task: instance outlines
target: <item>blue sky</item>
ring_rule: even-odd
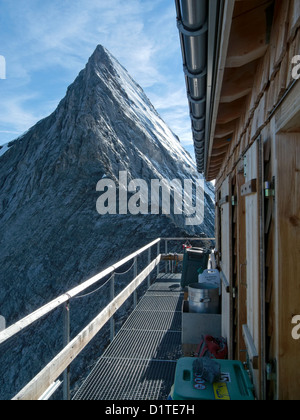
[[[170,127],[180,138],[182,144],[193,153],[191,126],[185,87],[179,38],[176,22],[175,0],[9,0],[0,0],[0,55],[4,56],[6,61],[6,80],[0,80],[0,145],[16,138],[40,120],[53,112],[59,102],[65,95],[67,88],[85,65],[98,44],[105,46],[121,63],[144,90],[157,110]]]

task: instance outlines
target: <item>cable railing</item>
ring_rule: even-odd
[[[12,400],[34,400],[49,399],[62,384],[64,400],[70,400],[70,365],[105,325],[109,320],[110,324],[110,340],[114,340],[115,332],[115,314],[128,299],[133,295],[133,307],[137,306],[137,290],[147,278],[147,287],[151,287],[151,275],[155,269],[159,275],[161,261],[165,260],[165,273],[171,268],[168,261],[164,258],[169,251],[169,243],[176,241],[199,241],[204,242],[214,241],[214,238],[159,238],[147,245],[76,287],[60,296],[6,329],[0,332],[0,345],[4,343],[23,331],[56,309],[62,306],[64,311],[63,336],[63,349],[44,369],[15,396]],[[81,299],[97,292],[110,282],[110,302],[76,337],[70,341],[70,300],[75,299]],[[129,273],[133,268],[134,278],[119,294],[115,296],[115,276]],[[148,251],[148,265],[138,275],[138,258]],[[106,281],[91,292],[87,292],[91,287],[110,276]],[[132,261],[131,267],[122,273],[116,271]],[[156,245],[156,257],[152,260],[153,249]],[[161,253],[161,243],[165,243],[164,254]],[[63,381],[58,380],[63,373]]]

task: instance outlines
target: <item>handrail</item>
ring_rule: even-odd
[[[45,305],[0,333],[0,345],[25,329],[64,303],[68,302],[93,285],[112,273],[112,288],[114,283],[114,275],[117,269],[134,259],[134,264],[135,268],[134,279],[117,297],[112,296],[112,300],[100,314],[70,342],[67,340],[63,349],[34,379],[21,390],[14,400],[37,400],[47,391],[63,372],[67,375],[67,369],[72,362],[89,343],[108,321],[113,319],[114,315],[123,304],[137,289],[148,276],[148,282],[149,284],[150,275],[155,268],[159,268],[162,259],[162,255],[160,251],[160,243],[164,240],[166,249],[169,241],[187,240],[192,241],[211,241],[215,238],[159,238],[120,261],[83,283]],[[137,269],[137,257],[142,254],[148,250],[148,265],[138,276]],[[151,250],[154,245],[157,245],[157,256],[151,263]],[[64,397],[67,396],[65,392],[69,391],[68,377],[66,376],[64,380],[66,388],[64,391]],[[67,308],[63,308],[68,312]],[[65,322],[69,323],[69,319]]]
[[[64,303],[68,301],[87,289],[107,276],[112,273],[125,264],[162,241],[188,240],[191,241],[211,241],[215,238],[159,238],[115,264],[111,266],[82,284],[56,298],[36,311],[17,322],[0,333],[0,345],[25,329]]]
[[[183,238],[161,238],[162,241],[181,241],[185,240],[192,241],[215,241],[215,238],[190,238],[184,237],[186,238],[181,237]]]
[[[36,311],[27,316],[5,330],[0,333],[0,345],[6,341],[22,331],[64,303],[68,301],[104,278],[108,275],[112,273],[125,264],[160,242],[162,240],[159,238],[154,241],[115,264],[78,286],[57,298],[42,307]]]
[[[51,385],[68,367],[72,362],[89,343],[109,320],[125,302],[162,260],[160,255],[148,266],[103,310],[102,310],[98,316],[69,343],[43,370],[26,386],[12,400],[36,400],[40,398]]]

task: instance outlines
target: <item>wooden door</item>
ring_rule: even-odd
[[[230,179],[228,176],[223,183],[221,189],[221,199],[219,203],[221,209],[220,213],[221,217],[221,259],[220,264],[221,268],[222,290],[222,335],[227,339],[229,354],[229,358],[233,359],[232,321],[232,228],[231,203],[230,190],[231,192],[230,183]]]
[[[284,133],[276,136],[276,159],[275,190],[275,211],[276,223],[275,246],[275,284],[276,292],[275,325],[277,336],[277,352],[276,357],[277,389],[278,399],[300,399],[300,339],[293,338],[292,334],[293,326],[292,322],[294,317],[300,315],[300,133]]]
[[[264,358],[262,350],[262,329],[264,329],[263,321],[262,300],[262,282],[264,281],[261,275],[261,256],[263,252],[263,244],[261,238],[261,227],[263,223],[262,216],[262,201],[260,195],[263,189],[261,176],[260,163],[260,138],[251,147],[246,154],[244,164],[245,183],[241,188],[241,194],[245,199],[245,231],[246,253],[246,276],[247,292],[246,297],[247,317],[247,321],[243,328],[243,334],[245,341],[249,362],[249,367],[251,371],[257,397],[262,400],[264,391],[262,380],[264,377]]]
[[[234,322],[234,358],[243,362],[246,362],[246,348],[243,336],[243,325],[247,324],[247,287],[246,268],[247,264],[246,255],[245,218],[246,214],[245,203],[245,198],[241,194],[241,188],[245,183],[244,168],[242,163],[237,169],[235,181],[233,185],[233,199],[232,203],[233,207],[233,298],[234,312],[233,316]]]

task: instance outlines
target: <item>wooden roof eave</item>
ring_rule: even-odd
[[[268,47],[267,38],[268,29],[265,10],[273,3],[273,0],[267,3],[256,0],[251,2],[237,0],[233,2],[227,2],[222,25],[222,31],[220,43],[220,55],[218,61],[218,75],[213,102],[213,107],[207,157],[205,164],[205,177],[210,180],[212,176],[218,177],[217,168],[221,169],[223,162],[220,157],[226,159],[226,153],[221,153],[226,147],[226,143],[233,138],[240,118],[245,108],[246,101],[253,88],[254,78],[261,58],[266,52]],[[215,157],[219,157],[217,164]]]

